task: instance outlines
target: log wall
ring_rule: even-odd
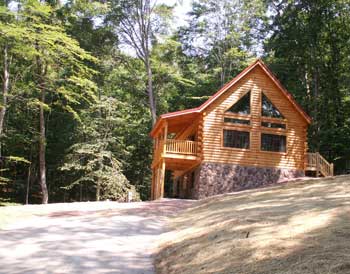
[[[285,168],[301,170],[305,170],[305,157],[307,146],[306,140],[307,136],[307,123],[305,120],[292,104],[258,65],[224,94],[209,106],[205,111],[203,117],[203,135],[202,153],[203,161],[207,162],[237,164],[248,166],[255,166]],[[251,112],[248,117],[250,120],[250,125],[236,125],[223,122],[226,110],[238,101],[247,91],[251,92]],[[281,122],[275,118],[265,118],[261,116],[261,105],[262,91],[268,98],[275,105],[285,118],[283,121],[286,125],[286,129],[278,129],[266,128],[261,126],[261,121]],[[223,128],[228,129],[250,131],[250,149],[240,149],[223,147]],[[266,133],[287,135],[286,152],[271,152],[261,151],[260,147],[261,133]]]

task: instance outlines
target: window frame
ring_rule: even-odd
[[[262,133],[266,132],[267,134],[271,133],[275,133],[278,134],[278,133],[287,135],[288,130],[289,128],[288,124],[287,119],[280,119],[276,118],[264,117],[261,116],[259,130]],[[285,128],[271,128],[262,126],[263,121],[264,122],[273,123],[284,124],[285,126]]]
[[[272,119],[276,119],[280,121],[282,121],[286,120],[285,115],[283,115],[283,114],[278,107],[275,106],[275,105],[269,97],[265,94],[263,90],[261,90],[260,99],[260,116],[263,120],[263,118]],[[268,101],[272,104],[274,108],[276,108],[279,113],[280,113],[282,117],[281,118],[277,117],[269,116],[264,116],[263,113],[263,99],[264,95],[266,97]]]
[[[235,115],[243,117],[249,117],[251,116],[252,106],[252,89],[247,89],[249,90],[244,91],[233,104],[230,104],[230,106],[224,109],[223,114],[224,115]],[[243,97],[247,95],[249,93],[250,93],[249,102],[249,114],[243,114],[231,112],[228,110],[231,108],[240,101]]]
[[[264,130],[265,128],[267,129],[282,130],[280,129],[285,130],[286,128],[286,124],[284,123],[278,123],[266,121],[261,121],[261,126]],[[272,126],[267,126],[263,124],[265,123],[269,124]],[[275,125],[275,127],[273,126],[271,125]]]
[[[223,149],[239,151],[251,151],[251,139],[252,135],[251,131],[249,131],[245,129],[231,128],[233,127],[227,128],[229,127],[223,127],[221,131],[221,148]],[[248,148],[244,148],[230,147],[224,146],[224,130],[228,130],[241,132],[245,132],[249,134],[249,139]]]
[[[273,132],[265,131],[261,131],[259,135],[260,136],[259,141],[260,144],[259,151],[263,153],[270,153],[274,154],[287,155],[288,153],[288,136],[284,131],[283,133],[274,131]],[[273,151],[263,150],[262,147],[262,136],[263,134],[272,135],[280,136],[284,136],[286,141],[285,144],[285,151]]]
[[[251,120],[251,116],[243,115],[245,116],[239,115],[235,115],[229,114],[231,115],[223,115],[222,120],[222,128],[231,129],[237,129],[242,130],[242,129],[250,131],[252,127]],[[225,122],[225,118],[227,118],[245,120],[249,121],[249,124],[243,124],[235,123]]]
[[[221,149],[224,149],[240,151],[250,151],[251,149],[251,144],[252,134],[251,130],[252,128],[251,113],[253,108],[252,103],[252,89],[250,88],[241,93],[241,94],[233,104],[231,104],[222,111],[221,126]],[[230,130],[248,132],[249,134],[249,148],[243,148],[225,147],[224,144],[224,130]],[[249,114],[245,114],[235,113],[228,111],[231,108],[245,96],[248,94],[249,93],[250,93],[249,102],[250,113]],[[237,124],[233,123],[225,122],[225,118],[230,118],[234,119],[247,120],[249,121],[249,124],[241,124],[237,123]]]

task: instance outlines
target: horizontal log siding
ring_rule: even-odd
[[[203,131],[203,161],[208,162],[238,164],[250,166],[273,167],[283,168],[300,169],[304,170],[305,164],[306,140],[306,132],[307,124],[300,114],[262,70],[261,68],[257,67],[229,90],[207,109],[204,116]],[[225,124],[225,128],[230,128],[240,130],[244,130],[248,129],[251,133],[250,138],[250,149],[246,150],[223,148],[222,143],[223,118],[225,110],[234,104],[247,90],[251,90],[251,122],[250,127],[236,127]],[[261,92],[264,92],[271,101],[280,111],[287,121],[287,130],[270,129],[266,130],[261,126]],[[285,153],[260,151],[261,132],[276,134],[285,134],[287,137],[287,152]]]

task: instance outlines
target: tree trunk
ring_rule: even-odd
[[[7,107],[7,99],[9,87],[9,81],[10,75],[9,68],[8,53],[8,49],[7,45],[5,45],[3,55],[4,60],[3,67],[3,81],[2,100],[0,110],[0,158],[2,155],[2,139],[4,123]]]
[[[100,180],[98,179],[96,187],[96,201],[100,201]]]
[[[47,205],[48,201],[48,193],[46,181],[46,161],[45,157],[46,149],[45,126],[44,106],[43,105],[45,101],[45,91],[44,87],[41,87],[41,94],[40,115],[40,128],[39,149],[39,166],[40,180],[40,184],[42,192],[42,203]]]
[[[27,181],[26,189],[25,204],[27,205],[29,202],[29,195],[30,187],[31,177],[32,161],[32,146],[30,150],[30,155],[29,159],[30,163],[28,168]]]
[[[221,87],[224,86],[225,82],[225,77],[226,79],[225,74],[225,64],[223,64],[225,63],[221,64],[221,68],[220,77]]]
[[[148,80],[147,89],[149,100],[150,111],[151,111],[152,122],[153,126],[156,122],[157,117],[156,116],[156,111],[155,98],[153,90],[153,86],[152,71],[149,57],[147,57],[146,60],[145,65],[146,63],[147,76]]]
[[[27,180],[26,191],[25,204],[28,205],[29,203],[29,194],[30,188],[31,172],[31,165],[30,163],[28,170]]]

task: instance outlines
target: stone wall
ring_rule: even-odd
[[[229,164],[211,163],[204,163],[195,171],[195,184],[192,198],[196,199],[200,199],[214,195],[254,188],[278,183],[290,179],[304,176],[304,170],[298,170],[274,168],[269,168],[242,166]]]

